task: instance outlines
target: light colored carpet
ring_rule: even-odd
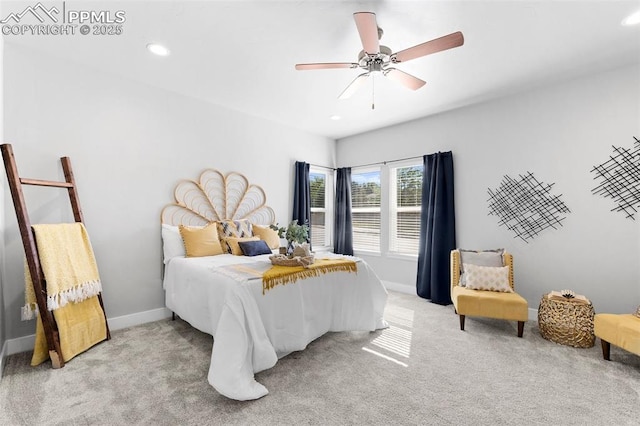
[[[516,323],[469,318],[463,333],[452,307],[437,306],[417,297],[391,292],[385,316],[393,327],[379,332],[330,333],[311,343],[306,350],[281,359],[275,367],[255,377],[271,391],[264,399],[248,402],[232,401],[218,394],[206,381],[213,338],[197,331],[181,320],[156,322],[113,332],[112,338],[70,361],[62,370],[52,370],[48,363],[35,368],[29,367],[30,353],[9,356],[0,385],[0,425],[46,425],[213,424],[284,425],[288,424],[508,425],[637,425],[640,421],[640,358],[613,346],[610,363],[602,359],[599,340],[594,348],[580,349],[555,344],[541,338],[535,322],[528,322],[522,340],[516,337]]]

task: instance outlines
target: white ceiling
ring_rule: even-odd
[[[624,27],[619,24],[625,16],[640,9],[640,1],[304,1],[188,1],[96,2],[66,1],[66,9],[125,11],[126,21],[120,36],[7,36],[5,43],[23,45],[73,62],[80,63],[114,74],[336,139],[471,104],[604,70],[640,62],[640,26]],[[414,92],[378,75],[375,79],[375,110],[371,109],[372,92],[371,79],[349,100],[338,100],[337,96],[362,71],[357,69],[296,71],[293,64],[308,62],[356,62],[358,52],[362,49],[352,14],[358,11],[376,12],[378,24],[384,31],[381,43],[396,51],[457,31],[464,33],[465,42],[463,46],[400,64],[396,67],[427,81],[426,86]],[[149,42],[163,42],[172,52],[164,58],[151,55],[144,47]],[[34,2],[12,2],[2,1],[2,15],[20,11]],[[343,117],[338,121],[329,120],[334,113]],[[47,7],[63,3],[42,1]]]

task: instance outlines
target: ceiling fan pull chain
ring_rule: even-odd
[[[372,102],[371,109],[374,110],[375,108],[375,76],[376,75],[372,74]]]

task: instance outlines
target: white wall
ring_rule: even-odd
[[[182,178],[197,178],[205,168],[216,168],[225,172],[235,171],[245,174],[251,182],[263,187],[280,223],[290,220],[293,167],[295,160],[333,166],[335,154],[335,141],[306,133],[220,107],[149,87],[77,65],[59,61],[8,43],[5,47],[5,141],[12,143],[21,177],[63,180],[59,157],[70,156],[78,187],[80,200],[103,282],[105,307],[109,318],[164,307],[164,293],[161,286],[160,210],[172,200],[174,186]],[[33,322],[20,322],[19,309],[23,302],[23,251],[11,202],[7,192],[4,197],[6,253],[5,312],[8,339],[33,333]],[[25,191],[32,223],[73,221],[66,190],[26,187]]]
[[[640,302],[640,226],[640,214],[634,222],[611,210],[614,206],[611,200],[592,195],[590,190],[597,185],[590,170],[608,159],[612,145],[632,148],[633,136],[640,137],[640,68],[633,66],[572,81],[546,88],[339,140],[337,144],[338,165],[343,167],[452,150],[454,156],[457,239],[458,247],[471,248],[505,247],[514,254],[516,288],[528,301],[531,308],[537,308],[542,295],[551,290],[569,288],[592,299],[597,312],[631,312]],[[488,215],[487,188],[498,188],[504,174],[514,177],[529,171],[544,183],[554,183],[553,194],[560,194],[571,211],[559,230],[546,230],[528,243],[515,238],[512,232],[498,225],[498,218]],[[370,256],[366,258],[383,279],[415,287],[416,262]]]

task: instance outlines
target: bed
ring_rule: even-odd
[[[254,374],[273,367],[279,359],[294,351],[301,351],[311,342],[327,332],[356,331],[372,331],[387,327],[383,314],[388,294],[373,270],[362,259],[326,253],[315,253],[316,264],[338,262],[355,264],[355,268],[322,271],[265,289],[262,275],[271,269],[270,253],[253,256],[236,255],[225,252],[214,256],[186,257],[179,224],[194,228],[216,223],[238,223],[236,231],[247,223],[256,227],[275,223],[275,213],[266,204],[266,196],[259,186],[250,184],[244,176],[237,173],[224,174],[215,170],[205,170],[197,181],[185,180],[177,184],[174,203],[165,206],[161,213],[164,269],[163,285],[166,295],[166,307],[193,327],[214,337],[208,381],[222,395],[235,400],[250,400],[264,397],[269,391],[254,379]]]

